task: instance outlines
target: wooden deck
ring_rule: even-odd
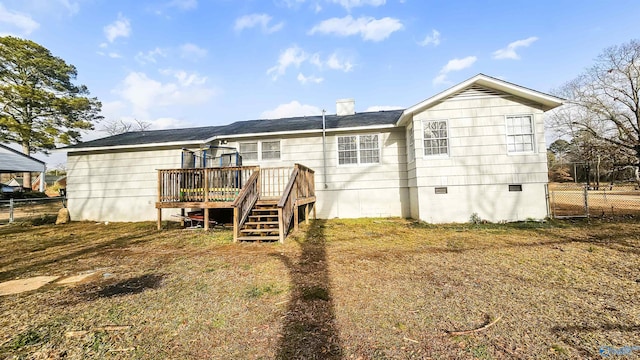
[[[314,171],[300,164],[295,164],[294,168],[261,168],[257,166],[247,167],[226,167],[187,169],[166,169],[158,170],[158,199],[156,203],[158,229],[161,229],[162,209],[170,208],[189,209],[203,209],[205,219],[209,219],[209,209],[220,208],[233,208],[234,241],[243,240],[271,240],[277,235],[279,241],[283,242],[291,227],[297,228],[299,221],[299,208],[304,206],[305,220],[308,220],[311,208],[315,218],[315,184]],[[261,208],[265,212],[265,204],[272,204],[269,213],[277,217],[277,227],[273,225],[274,219],[264,223],[246,222],[260,200]],[[203,227],[208,230],[209,225],[206,220]]]

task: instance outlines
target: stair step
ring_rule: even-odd
[[[254,208],[253,207],[252,212],[276,212],[279,210],[276,208]]]
[[[276,214],[262,214],[260,215],[249,215],[249,218],[253,219],[262,218],[276,218],[277,220],[278,215]]]
[[[278,221],[258,221],[256,222],[245,222],[245,225],[278,225]]]
[[[279,232],[279,229],[277,228],[267,228],[263,229],[241,229],[240,232],[243,233],[268,233]]]
[[[238,241],[277,241],[279,240],[279,236],[242,236],[237,238]]]

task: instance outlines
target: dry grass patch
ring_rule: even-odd
[[[203,232],[171,228],[158,233],[151,223],[114,224],[74,223],[63,226],[0,226],[0,281],[41,275],[68,276],[92,270],[99,273],[91,281],[71,286],[48,285],[37,291],[0,297],[0,356],[12,358],[244,358],[263,359],[324,358],[334,359],[479,358],[486,359],[521,358],[597,358],[603,350],[640,346],[640,238],[640,224],[629,222],[526,223],[498,225],[431,225],[399,219],[366,219],[358,220],[320,220],[287,239],[286,244],[232,244],[230,231]],[[470,334],[453,335],[448,332],[477,329],[499,318],[491,327]],[[634,349],[630,356],[640,356]]]

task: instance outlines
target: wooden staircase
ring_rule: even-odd
[[[237,240],[242,241],[278,241],[280,238],[280,234],[279,229],[277,200],[269,201],[259,200],[252,209],[247,220],[242,227],[240,231],[240,236],[238,236]]]

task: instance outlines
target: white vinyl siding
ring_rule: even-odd
[[[407,158],[409,163],[414,161],[415,159],[415,152],[414,137],[413,126],[409,125],[407,128],[407,148],[408,158]]]
[[[379,134],[370,134],[366,135],[338,136],[338,165],[359,164],[376,164],[380,163],[380,155]]]
[[[520,115],[518,116],[506,116],[507,134],[507,149],[509,153],[534,152],[534,137],[532,119],[532,115]]]
[[[279,160],[281,155],[280,148],[280,140],[274,141],[263,141],[261,144],[261,150],[262,160]]]
[[[242,155],[243,160],[258,160],[258,143],[256,142],[245,142],[239,144],[239,150],[241,157]]]
[[[424,151],[424,156],[443,155],[449,155],[449,142],[447,124],[447,120],[436,120],[434,121],[431,120],[427,121],[423,121]]]

